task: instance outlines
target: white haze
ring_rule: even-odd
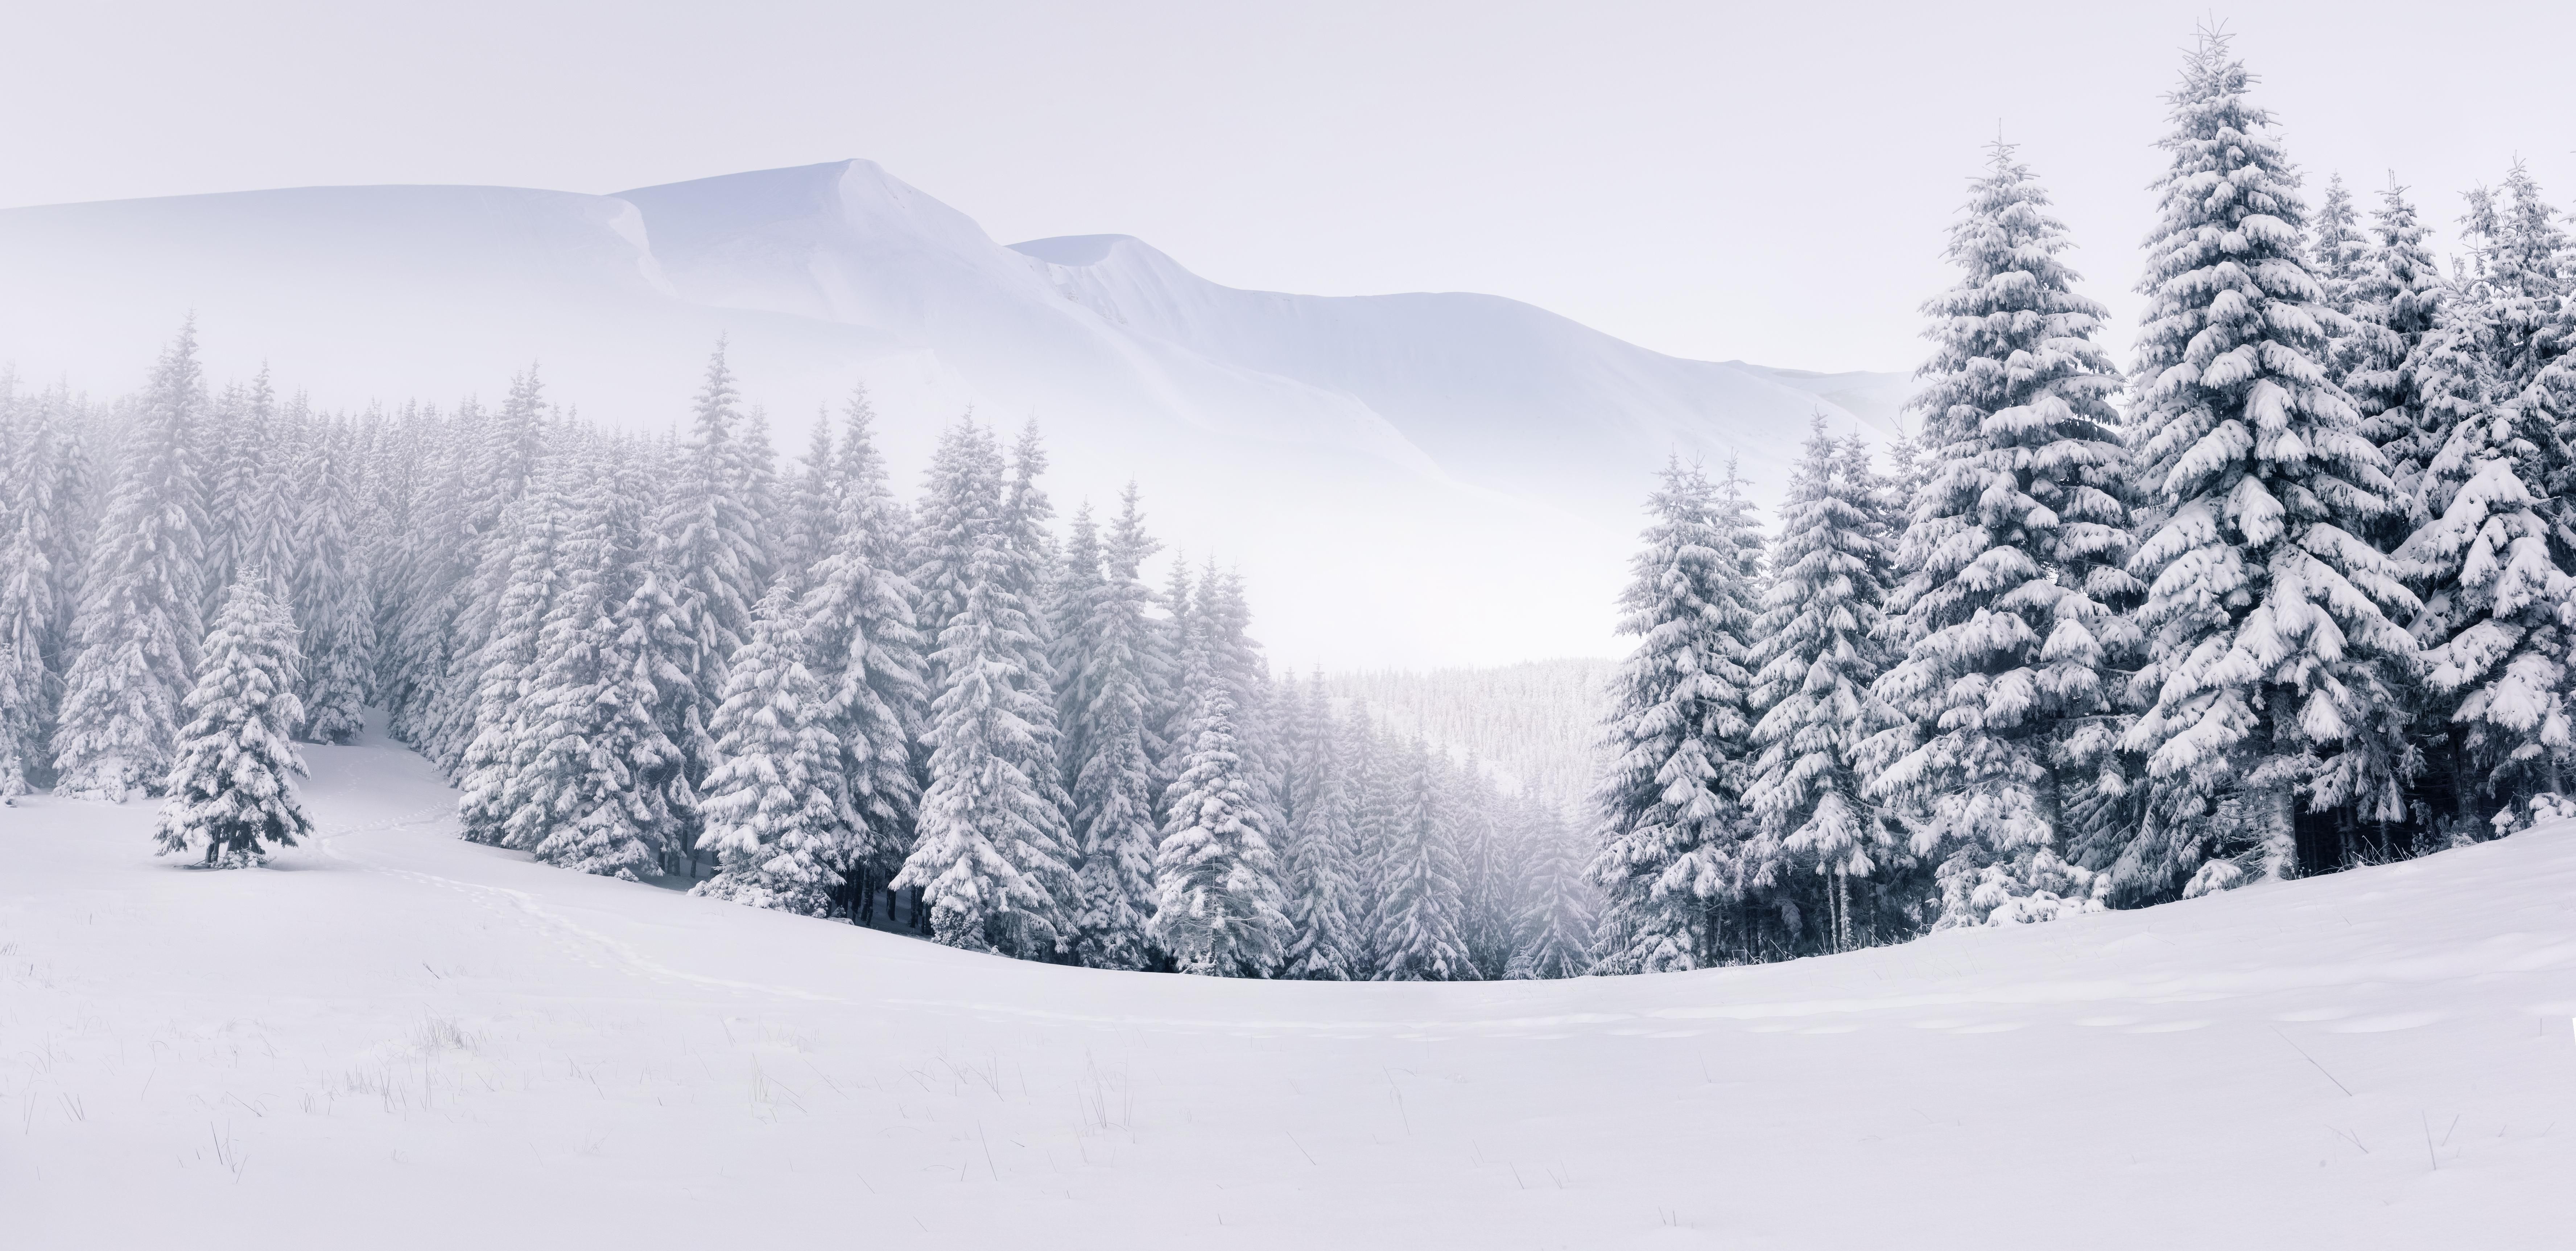
[[[529,359],[541,360],[553,399],[618,428],[666,431],[683,416],[710,348],[724,334],[750,400],[768,405],[785,451],[800,449],[817,412],[863,380],[873,389],[885,446],[909,485],[942,425],[966,409],[1009,426],[1038,419],[1055,460],[1047,485],[1067,512],[1084,499],[1108,505],[1131,477],[1166,544],[1242,569],[1273,656],[1296,667],[1483,663],[1611,650],[1614,599],[1653,470],[1670,454],[1740,462],[1759,499],[1776,494],[1812,413],[1842,432],[1891,430],[1903,380],[1895,375],[1809,375],[1660,356],[1509,299],[1463,294],[1316,299],[1209,284],[1139,239],[1094,235],[1002,246],[964,215],[870,161],[845,161],[598,195],[487,187],[318,188],[0,211],[0,343],[32,380],[110,394],[134,387],[159,344],[194,310],[212,377],[243,379],[262,367],[327,408],[496,393]]]
[[[2462,191],[2524,157],[2561,202],[2576,186],[2565,57],[2576,41],[2576,6],[2540,3],[2153,3],[2112,5],[1316,3],[1282,8],[1170,3],[617,5],[480,0],[425,6],[144,3],[12,6],[0,91],[0,206],[307,185],[460,182],[607,192],[737,171],[866,156],[956,206],[1001,240],[1128,232],[1232,287],[1337,294],[1462,290],[1518,297],[1662,353],[1827,370],[1908,370],[1919,358],[1917,304],[1944,281],[1939,242],[1984,144],[2002,129],[2056,190],[2095,294],[2128,319],[2165,92],[2193,26],[2214,16],[2230,26],[2313,183],[2336,170],[2363,188],[2396,171],[2447,235]]]

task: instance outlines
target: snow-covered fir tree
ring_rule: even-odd
[[[1161,798],[1176,777],[1180,753],[1175,745],[1185,742],[1190,711],[1185,683],[1187,659],[1196,654],[1200,629],[1199,596],[1185,552],[1176,552],[1159,598],[1166,614],[1157,622],[1158,653],[1167,660],[1164,671],[1149,677],[1153,713],[1149,722],[1157,742],[1167,745],[1156,761],[1155,788],[1158,829],[1162,813]]]
[[[1372,921],[1372,979],[1384,981],[1444,981],[1473,979],[1477,972],[1461,935],[1461,871],[1456,851],[1449,841],[1447,766],[1418,738],[1402,748],[1383,842],[1374,860],[1380,891]]]
[[[368,607],[372,644],[365,682],[369,703],[386,708],[386,729],[390,731],[393,693],[386,681],[388,652],[397,626],[407,541],[419,518],[418,505],[428,490],[415,476],[424,464],[428,424],[415,425],[402,415],[415,404],[389,411],[382,403],[371,404],[354,422],[347,467],[356,503],[350,517],[357,575]]]
[[[1025,763],[1039,757],[1039,727],[1053,722],[1052,697],[1026,668],[1037,643],[1028,608],[1015,591],[1015,559],[1002,526],[974,522],[998,513],[998,469],[969,449],[934,478],[957,497],[933,500],[925,513],[957,528],[930,541],[962,543],[963,552],[937,551],[933,596],[956,596],[930,662],[938,678],[927,731],[930,783],[922,799],[916,842],[892,887],[920,887],[931,907],[933,938],[947,945],[1043,959],[1060,950],[1069,937],[1073,867],[1061,857],[1064,812],[1050,797],[1061,787],[1053,777],[1032,777]]]
[[[1872,692],[1899,720],[1863,744],[1869,795],[1897,811],[1911,829],[1911,852],[1939,865],[1943,925],[1965,922],[1970,888],[1995,867],[2009,878],[2058,846],[2063,816],[2059,768],[2094,762],[2107,745],[2104,724],[2136,648],[2137,630],[2121,615],[2144,590],[2123,568],[2130,546],[2124,502],[2126,456],[2111,398],[2121,384],[2096,338],[2104,310],[2074,290],[2076,277],[2059,258],[2071,245],[2030,170],[1999,142],[1988,173],[1976,181],[1948,249],[1959,283],[1926,304],[1934,353],[1916,375],[1922,387],[1911,402],[1925,461],[1897,558],[1889,634],[1907,646]]]
[[[2342,317],[2350,318],[2368,271],[2369,243],[2353,199],[2340,174],[2330,176],[2324,198],[2315,214],[2307,243],[2308,264],[2320,290],[2322,307]],[[2346,332],[2345,326],[2328,325],[2329,339],[2340,340]]]
[[[2371,534],[2382,550],[2391,550],[2429,517],[2421,493],[2423,471],[2445,441],[2425,405],[2419,361],[2426,337],[2435,327],[2447,287],[2404,188],[2391,182],[2373,216],[2363,267],[2351,290],[2351,333],[2336,344],[2335,370],[2360,416],[2362,434],[2381,450],[2394,489],[2393,506]]]
[[[1744,798],[1751,750],[1754,623],[1761,571],[1761,540],[1731,464],[1723,484],[1712,484],[1699,466],[1669,461],[1648,506],[1653,519],[1620,602],[1622,633],[1641,640],[1613,677],[1605,733],[1603,778],[1593,799],[1601,849],[1587,872],[1607,897],[1599,969],[1619,973],[1689,969],[1721,962],[1723,909],[1748,887],[1743,856],[1751,829]]]
[[[684,447],[658,523],[658,563],[669,600],[669,631],[681,650],[670,658],[672,680],[662,692],[660,707],[666,733],[683,753],[685,775],[691,787],[701,787],[717,763],[716,743],[708,727],[726,685],[728,659],[747,635],[752,607],[767,573],[768,545],[761,531],[761,504],[771,466],[758,461],[766,446],[749,447],[735,383],[721,341],[707,368]]]
[[[1745,875],[1754,886],[1771,887],[1792,871],[1812,873],[1825,880],[1823,942],[1829,950],[1847,950],[1863,938],[1852,912],[1850,880],[1870,877],[1902,851],[1896,838],[1863,791],[1858,747],[1887,716],[1869,691],[1884,668],[1879,632],[1890,564],[1881,485],[1855,450],[1831,438],[1818,417],[1789,484],[1760,615],[1754,623],[1757,668],[1754,704],[1764,710],[1751,733],[1759,752],[1744,799],[1763,826]]]
[[[1076,508],[1056,565],[1048,597],[1050,667],[1055,676],[1060,763],[1068,791],[1079,774],[1082,762],[1091,756],[1090,728],[1084,715],[1096,679],[1088,670],[1098,643],[1090,637],[1091,616],[1106,586],[1100,530],[1087,500]]]
[[[2547,200],[2526,166],[2517,161],[2498,191],[2479,186],[2470,193],[2461,233],[2469,251],[2461,289],[2449,301],[2458,341],[2450,346],[2470,357],[2470,368],[2443,370],[2442,385],[2456,398],[2476,394],[2479,406],[2502,409],[2531,445],[2521,470],[2529,481],[2547,492],[2540,509],[2551,524],[2556,552],[2561,561],[2576,559],[2576,415],[2576,364],[2567,359],[2576,341],[2576,250],[2560,223],[2561,211]]]
[[[1054,507],[1039,482],[1049,463],[1037,425],[1031,420],[1015,442],[996,518],[1003,560],[997,568],[1005,593],[1023,608],[1022,626],[1002,637],[1017,653],[1014,666],[1023,691],[1031,698],[1027,737],[1002,744],[1042,799],[1040,826],[1032,832],[1029,864],[1061,867],[1040,879],[1056,895],[1059,923],[1068,926],[1083,910],[1078,876],[1081,851],[1070,824],[1074,805],[1067,788],[1052,639],[1054,621],[1047,609],[1055,597],[1059,552],[1050,528]],[[1069,944],[1070,930],[1059,936]]]
[[[1309,980],[1354,980],[1367,970],[1358,927],[1363,918],[1356,883],[1354,811],[1344,737],[1332,718],[1319,671],[1286,704],[1291,713],[1285,744],[1287,782],[1283,792],[1287,823],[1281,853],[1288,934],[1280,976]]]
[[[451,629],[461,581],[473,563],[466,511],[466,469],[463,423],[428,406],[406,406],[400,425],[412,433],[408,448],[383,447],[388,462],[373,472],[401,495],[399,513],[388,507],[385,518],[401,518],[400,536],[384,541],[392,560],[377,571],[385,602],[379,605],[376,693],[387,710],[387,733],[417,748],[425,748],[452,654]]]
[[[659,806],[667,827],[663,847],[670,860],[664,872],[695,874],[694,852],[699,824],[698,789],[689,767],[690,756],[678,737],[688,725],[683,714],[673,711],[691,703],[698,688],[686,662],[697,653],[695,640],[685,631],[674,593],[674,580],[659,526],[633,566],[632,589],[614,617],[620,666],[639,686],[633,694],[654,711],[657,740],[669,745],[673,767],[661,776]],[[663,449],[654,458],[657,474],[668,475],[672,457]]]
[[[669,870],[680,835],[671,796],[686,785],[681,756],[655,715],[660,694],[648,629],[628,614],[660,603],[638,593],[652,548],[653,461],[629,443],[594,468],[581,521],[565,543],[566,578],[540,632],[534,681],[526,702],[535,751],[520,777],[523,806],[509,816],[509,843],[529,848],[540,861],[583,872],[634,880]]]
[[[837,494],[840,478],[832,417],[827,410],[818,412],[808,445],[791,469],[781,493],[775,569],[780,573],[803,575],[819,563],[837,527]],[[853,404],[867,404],[863,387],[853,396]]]
[[[916,626],[934,643],[964,606],[970,587],[969,567],[979,546],[1000,524],[1003,467],[999,446],[988,429],[973,421],[971,413],[948,426],[933,453],[914,517],[908,579],[914,591]]]
[[[55,678],[44,713],[49,736],[57,720],[62,682],[71,667],[77,650],[76,616],[83,597],[82,581],[99,537],[105,506],[104,451],[94,409],[74,399],[60,383],[33,399],[38,412],[54,434],[51,441],[52,471],[40,476],[51,488],[53,525],[35,538],[50,569],[52,612],[42,647],[48,673]]]
[[[1079,851],[1081,910],[1075,918],[1074,953],[1091,967],[1142,969],[1154,962],[1145,927],[1155,908],[1156,798],[1155,762],[1165,748],[1150,727],[1153,682],[1170,661],[1156,650],[1161,638],[1147,614],[1154,595],[1141,579],[1141,563],[1160,546],[1145,531],[1136,488],[1130,484],[1104,544],[1094,536],[1087,513],[1077,516],[1060,584],[1057,674],[1072,833]]]
[[[56,616],[53,531],[58,522],[55,491],[58,437],[46,405],[15,392],[14,380],[0,375],[0,804],[27,793],[43,760],[58,679],[47,649]]]
[[[2454,425],[2448,442],[2426,469],[2423,497],[2433,515],[2395,554],[2424,599],[2411,630],[2421,648],[2426,701],[2418,723],[2440,764],[2450,767],[2456,815],[2471,819],[2477,798],[2490,795],[2498,807],[2560,788],[2559,763],[2573,747],[2565,702],[2570,638],[2566,611],[2576,584],[2553,559],[2540,499],[2516,469],[2538,463],[2539,451],[2516,427],[2511,405],[2483,410]]]
[[[1354,894],[1348,909],[1355,927],[1352,936],[1353,980],[1373,979],[1377,968],[1376,919],[1386,892],[1385,851],[1392,844],[1402,796],[1396,745],[1380,732],[1365,700],[1356,700],[1340,718],[1338,750],[1344,767],[1351,812],[1349,856]]]
[[[59,771],[56,793],[116,800],[138,790],[158,794],[173,763],[182,702],[193,684],[202,625],[205,516],[197,435],[206,401],[192,322],[162,354],[126,437],[115,483],[85,576],[74,632],[75,649],[52,746]]]
[[[309,414],[299,402],[291,413],[280,413],[268,371],[264,368],[249,384],[224,387],[200,433],[201,467],[206,476],[205,609],[210,617],[224,592],[243,570],[255,567],[270,571],[273,579],[287,579],[295,566],[291,533],[295,525],[301,493],[291,471]]]
[[[455,549],[463,559],[443,572],[443,594],[428,608],[429,618],[420,628],[438,636],[433,649],[446,657],[446,675],[430,689],[412,743],[451,776],[465,768],[465,754],[481,731],[486,711],[484,656],[508,590],[519,534],[513,527],[514,511],[535,479],[555,435],[538,373],[532,368],[517,375],[501,408],[490,413],[470,401],[459,408],[455,424],[460,541]]]
[[[1485,980],[1503,977],[1515,952],[1522,905],[1521,851],[1512,840],[1517,831],[1502,820],[1503,798],[1481,762],[1471,751],[1451,774],[1449,798],[1443,809],[1446,842],[1456,851],[1460,871],[1458,908],[1460,941],[1468,954],[1474,977]]]
[[[303,659],[298,695],[305,717],[297,737],[313,742],[348,743],[361,732],[368,675],[373,665],[374,617],[354,526],[359,505],[351,432],[335,423],[315,423],[307,428],[306,446],[297,463],[301,508],[293,528],[291,588]]]
[[[2469,210],[2461,222],[2463,241],[2469,249],[2467,276],[2474,288],[2473,297],[2484,304],[2481,316],[2486,325],[2486,349],[2502,402],[2517,399],[2553,361],[2576,345],[2563,340],[2563,307],[2576,257],[2560,218],[2565,214],[2550,202],[2525,164],[2517,160],[2499,189],[2475,188],[2468,195]]]
[[[2247,98],[2253,79],[2220,34],[2203,34],[2174,93],[2159,225],[2147,246],[2147,313],[2131,378],[2142,540],[2130,568],[2151,586],[2140,616],[2150,660],[2140,679],[2155,697],[2128,733],[2127,744],[2146,755],[2152,794],[2143,825],[2110,863],[2119,888],[2147,896],[2220,887],[2251,868],[2278,875],[2296,871],[2295,822],[2300,809],[2383,820],[2403,814],[2401,786],[2413,767],[2398,708],[2416,647],[2398,623],[2417,607],[2391,565],[2363,536],[2389,507],[2393,486],[2352,405],[2326,372],[2328,315],[2300,247],[2306,213],[2268,113]]]
[[[2548,483],[2571,485],[2563,429],[2538,383],[2555,351],[2548,325],[2566,269],[2564,236],[2526,171],[2517,165],[2501,197],[2482,189],[2472,194],[2466,234],[2473,253],[2460,286],[2425,299],[2431,319],[2401,368],[2418,412],[2416,469],[2402,498],[2414,527],[2395,556],[2424,603],[2409,629],[2425,651],[2413,713],[2428,772],[2425,798],[2438,808],[2433,825],[2450,841],[2482,835],[2489,815],[2538,794],[2555,792],[2571,745],[2566,720],[2568,558],[2576,552]]]
[[[1268,831],[1286,828],[1281,799],[1285,766],[1272,732],[1277,720],[1271,701],[1275,686],[1262,646],[1250,635],[1252,613],[1241,573],[1232,569],[1219,570],[1212,559],[1202,570],[1195,608],[1198,645],[1205,648],[1209,675],[1225,688],[1234,702],[1238,741],[1244,771]]]
[[[178,736],[175,760],[163,788],[167,798],[155,826],[159,854],[199,855],[205,868],[237,868],[257,865],[275,848],[293,846],[313,832],[293,787],[306,768],[292,736],[303,715],[295,695],[297,656],[291,612],[267,592],[265,571],[253,565],[241,570],[201,648],[204,670],[184,700],[191,719]]]
[[[822,916],[857,825],[838,766],[839,744],[818,722],[824,692],[804,663],[805,641],[790,579],[782,578],[769,590],[756,611],[750,640],[732,657],[728,683],[711,730],[718,738],[719,762],[703,787],[704,846],[721,860],[720,872],[692,893],[775,909]]]
[[[503,843],[511,817],[527,802],[523,784],[538,743],[530,718],[542,629],[571,566],[564,549],[578,525],[573,500],[592,461],[584,447],[558,449],[539,470],[526,493],[510,507],[500,529],[510,538],[507,572],[482,645],[472,663],[478,682],[473,715],[474,736],[463,753],[459,778],[459,818],[467,839]]]
[[[1511,818],[1521,831],[1516,843],[1524,850],[1517,868],[1526,886],[1514,936],[1514,948],[1503,976],[1514,979],[1552,979],[1578,976],[1588,971],[1595,921],[1593,894],[1586,882],[1570,829],[1553,801],[1543,796],[1525,794],[1512,805]]]
[[[846,878],[855,919],[864,921],[877,887],[892,879],[909,851],[920,795],[910,746],[920,738],[928,698],[922,638],[915,626],[912,587],[903,575],[903,517],[891,494],[873,432],[874,413],[862,389],[844,409],[844,430],[821,492],[832,508],[816,536],[819,556],[804,603],[812,667],[823,694],[817,723],[836,743],[835,763],[857,822],[835,870]]]
[[[1263,813],[1239,752],[1233,699],[1223,682],[1203,674],[1180,771],[1164,804],[1167,814],[1155,861],[1156,908],[1146,934],[1179,971],[1218,976],[1267,977],[1280,966],[1289,926],[1281,912],[1278,874]]]

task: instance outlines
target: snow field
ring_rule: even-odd
[[[0,1176],[14,1247],[608,1245],[847,1239],[899,1246],[1986,1246],[2025,1238],[2100,1247],[2563,1247],[2576,1145],[2576,827],[2554,827],[2427,859],[2171,905],[1763,967],[1557,983],[1330,985],[1153,976],[1035,965],[543,867],[454,837],[453,795],[416,756],[372,737],[354,748],[314,748],[307,801],[323,837],[255,872],[195,873],[150,856],[150,809],[36,798],[0,817],[0,1111]]]

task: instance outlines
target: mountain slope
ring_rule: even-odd
[[[1819,375],[1663,357],[1513,300],[1459,293],[1327,298],[1235,290],[1204,281],[1139,241],[1111,235],[1000,246],[969,218],[865,161],[843,161],[596,195],[473,187],[316,188],[0,211],[0,355],[36,386],[59,379],[101,395],[130,389],[181,318],[196,314],[214,378],[244,377],[263,364],[330,407],[491,394],[530,359],[541,362],[555,399],[629,428],[665,429],[683,413],[709,345],[726,334],[748,394],[767,405],[791,448],[809,416],[864,380],[875,394],[897,465],[920,465],[941,424],[968,407],[1000,423],[1040,420],[1057,454],[1058,500],[1105,499],[1135,476],[1164,534],[1244,566],[1269,640],[1292,660],[1357,664],[1485,662],[1609,649],[1610,605],[1642,495],[1665,456],[1737,457],[1767,495],[1814,412],[1849,430],[1893,430],[1890,375]]]
[[[552,869],[454,837],[453,796],[416,757],[374,741],[315,751],[310,798],[323,838],[261,872],[192,872],[148,855],[150,810],[37,799],[0,817],[0,1102],[22,1126],[0,1161],[12,1246],[673,1246],[878,1238],[909,1246],[1991,1247],[1999,1237],[2110,1248],[2346,1246],[2549,1247],[2564,1239],[2575,1126],[2576,830],[2560,826],[2422,860],[2172,905],[1787,964],[1640,978],[1476,985],[1249,983],[1027,965]]]
[[[1686,360],[1645,351],[1530,305],[1483,294],[1418,294],[1335,298],[1236,290],[1205,281],[1141,241],[1125,236],[1081,236],[1022,242],[1013,249],[1043,261],[1058,290],[1115,325],[1204,359],[1301,381],[1361,400],[1448,471],[1471,481],[1521,493],[1623,503],[1635,492],[1640,471],[1673,450],[1714,458],[1742,450],[1754,472],[1769,476],[1786,466],[1774,437],[1748,438],[1750,421],[1767,418],[1803,431],[1801,418],[1820,407],[1848,420],[1860,416],[1823,397],[1849,376],[1815,376],[1822,386],[1802,389],[1791,372]],[[1862,424],[1893,433],[1874,413]]]

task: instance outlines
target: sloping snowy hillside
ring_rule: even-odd
[[[2564,1247],[2576,1164],[2576,829],[2555,827],[2410,863],[2008,932],[1958,933],[1843,957],[1648,978],[1484,985],[1246,983],[1041,967],[549,869],[452,836],[452,795],[409,753],[377,743],[315,750],[311,803],[325,836],[261,872],[195,873],[149,857],[149,810],[42,799],[0,813],[0,1103],[21,1126],[0,1158],[11,1247],[914,1245],[964,1247],[1981,1247],[2020,1243],[2113,1248]]]
[[[1485,663],[1609,649],[1610,601],[1651,475],[1668,453],[1741,459],[1761,498],[1773,496],[1810,413],[1848,430],[1893,431],[1905,381],[1891,374],[1815,374],[1664,357],[1507,298],[1452,294],[1324,298],[1235,290],[1207,282],[1139,241],[1107,235],[999,246],[970,218],[864,161],[842,161],[600,195],[479,187],[315,188],[0,210],[0,358],[38,388],[60,378],[100,396],[128,390],[192,309],[214,380],[245,377],[264,364],[327,407],[496,395],[528,360],[541,362],[555,400],[628,428],[665,429],[684,413],[709,347],[725,333],[750,398],[766,404],[791,450],[814,412],[863,379],[876,392],[889,451],[907,474],[923,462],[938,425],[968,407],[1008,425],[1036,416],[1055,450],[1057,498],[1107,500],[1132,475],[1165,528],[1243,563],[1269,640],[1292,660],[1346,664]]]

